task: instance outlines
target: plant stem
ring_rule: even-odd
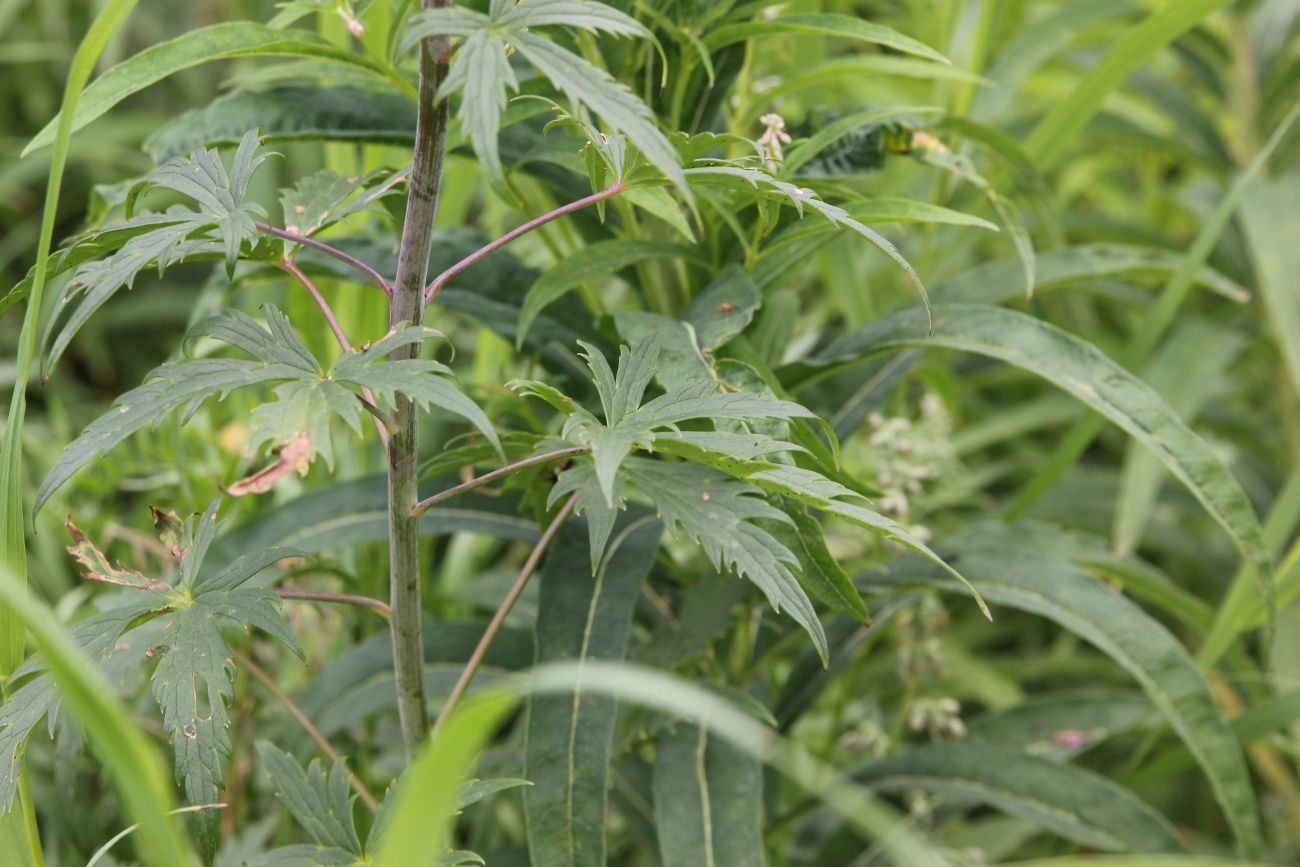
[[[424,299],[426,303],[431,302],[452,278],[487,256],[521,236],[559,217],[579,210],[623,192],[626,188],[623,182],[619,181],[610,187],[559,207],[528,221],[478,249],[437,276],[424,291]]]
[[[309,292],[321,310],[333,334],[341,347],[346,352],[352,352],[353,349],[334,312],[329,304],[314,284],[292,259],[284,259],[279,263],[282,268],[296,278]]]
[[[418,517],[411,512],[418,499],[417,417],[415,405],[408,399],[399,397],[392,417],[388,475],[391,628],[398,709],[406,753],[413,758],[423,744],[429,728],[423,677],[421,582],[418,543]],[[421,42],[418,106],[413,164],[389,316],[391,327],[403,322],[419,324],[423,318],[424,287],[440,190],[446,144],[447,104],[435,97],[449,70],[447,38],[435,37]],[[418,357],[419,347],[412,345],[397,349],[389,356],[393,361]],[[422,0],[422,9],[441,8],[450,5],[450,0]]]
[[[276,588],[275,592],[283,598],[344,604],[371,609],[384,618],[390,618],[391,614],[390,608],[386,603],[370,597],[321,591]]]
[[[340,760],[340,755],[301,708],[275,681],[270,675],[246,655],[232,648],[230,652],[234,660],[255,676],[290,713],[311,737],[331,761],[336,762]],[[352,769],[345,765],[345,769],[354,790],[372,812],[376,812],[380,804],[374,795]]]
[[[433,731],[435,737],[469,687],[489,648],[540,562],[542,557],[562,525],[572,511],[578,496],[576,492],[568,498],[532,549],[515,581],[498,607],[481,638],[477,644],[446,701],[439,712]]]
[[[417,516],[422,514],[434,505],[481,486],[517,470],[567,457],[590,452],[591,446],[576,446],[529,457],[474,478],[468,481],[433,495],[419,502],[413,509],[413,514]]]
[[[292,241],[301,245],[313,248],[332,256],[364,273],[388,296],[392,297],[392,288],[387,280],[368,264],[328,244],[303,235],[275,227],[260,221],[255,221],[256,227],[265,233]]]

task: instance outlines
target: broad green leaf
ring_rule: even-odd
[[[160,867],[197,864],[192,849],[172,816],[174,801],[159,754],[135,724],[127,710],[112,695],[103,679],[96,674],[97,666],[80,650],[49,608],[31,597],[6,564],[0,564],[0,601],[13,613],[23,632],[29,632],[71,710],[83,728],[117,788],[126,814],[140,823],[140,853],[145,863]]]
[[[150,47],[105,72],[89,86],[76,106],[72,131],[78,130],[99,117],[127,97],[177,72],[217,60],[239,57],[272,55],[322,58],[348,65],[382,80],[389,80],[391,76],[387,67],[365,56],[334,45],[316,34],[298,30],[275,29],[259,23],[240,21],[211,25]],[[62,117],[56,117],[26,145],[23,155],[48,145],[54,140],[56,126]]]
[[[691,328],[695,342],[702,350],[713,351],[741,332],[749,325],[762,302],[758,288],[747,274],[737,266],[732,266],[720,274],[694,298],[683,315],[683,319]]]
[[[1186,421],[1194,420],[1220,386],[1223,374],[1242,349],[1243,339],[1237,331],[1193,320],[1176,332],[1143,372],[1143,380],[1167,400],[1171,410]],[[1135,441],[1126,449],[1114,519],[1112,536],[1115,552],[1120,555],[1131,553],[1142,539],[1155,506],[1163,478],[1162,470],[1150,451],[1139,450]]]
[[[524,792],[530,855],[534,865],[553,867],[605,867],[605,830],[608,769],[616,707],[614,699],[589,693],[578,680],[568,694],[533,696],[529,702],[524,776],[535,784]],[[637,515],[620,522],[603,564],[593,580],[587,565],[584,529],[575,521],[564,524],[543,568],[537,625],[538,663],[574,660],[581,665],[600,660],[621,660],[626,652],[632,612],[658,550],[662,526],[650,516]]]
[[[1077,843],[1110,852],[1165,852],[1181,848],[1173,828],[1165,818],[1126,789],[1097,774],[1011,749],[984,744],[946,743],[910,749],[872,763],[851,773],[854,779],[883,791],[905,791],[917,789],[963,802],[984,804],[1024,818]]]
[[[516,335],[516,348],[522,347],[525,338],[536,317],[546,306],[584,282],[599,279],[642,261],[663,256],[687,257],[693,254],[689,247],[672,242],[634,239],[627,240],[611,239],[585,245],[550,268],[529,289],[521,307]]]
[[[256,747],[262,769],[266,771],[275,789],[276,796],[318,845],[338,848],[358,857],[364,852],[355,828],[352,811],[353,799],[344,761],[340,759],[334,762],[327,775],[319,758],[313,760],[305,772],[297,760],[268,741],[258,740]]]
[[[415,105],[407,95],[339,85],[280,84],[266,89],[234,91],[219,97],[203,108],[188,110],[157,128],[144,141],[144,148],[158,164],[196,149],[235,144],[248,129],[260,129],[268,142],[307,141],[349,142],[411,147],[414,141]]]
[[[761,17],[753,21],[723,26],[708,33],[702,40],[707,50],[714,52],[728,45],[771,34],[789,34],[839,37],[883,46],[905,54],[909,54],[946,64],[951,62],[934,49],[891,28],[847,15],[816,13],[782,15],[774,18]]]
[[[1166,628],[1116,591],[1070,562],[1061,552],[1070,550],[1069,538],[1043,525],[994,525],[976,526],[958,538],[945,540],[947,549],[960,558],[962,569],[991,601],[1047,617],[1099,648],[1132,676],[1198,761],[1245,857],[1256,857],[1263,846],[1253,783],[1236,739],[1219,713],[1208,686],[1181,645]],[[953,589],[957,587],[919,559],[891,566],[881,581],[922,582]]]
[[[950,861],[885,803],[874,797],[866,788],[845,779],[840,769],[823,763],[792,740],[783,739],[732,702],[694,682],[683,680],[655,668],[592,660],[582,663],[551,663],[534,670],[528,689],[534,697],[555,696],[570,700],[577,684],[589,695],[636,704],[693,722],[747,753],[764,760],[826,806],[862,835],[878,841],[890,858],[909,867],[949,867]],[[549,866],[559,861],[542,861]]]
[[[1026,149],[1043,167],[1050,167],[1060,159],[1092,117],[1100,110],[1107,96],[1122,85],[1132,72],[1175,39],[1195,27],[1212,14],[1230,4],[1233,0],[1183,0],[1154,9],[1141,23],[1125,32],[1109,49],[1104,58],[1041,119],[1026,142]]]
[[[1259,522],[1246,495],[1218,456],[1171,411],[1156,392],[1102,354],[1092,345],[1034,317],[1004,309],[974,305],[953,304],[937,307],[932,332],[926,336],[926,322],[921,311],[903,311],[834,341],[812,364],[830,367],[856,362],[870,355],[905,348],[937,347],[961,350],[997,358],[1030,371],[1072,395],[1116,424],[1153,452],[1165,467],[1191,491],[1211,516],[1227,531],[1246,559],[1269,575],[1269,558]]]
[[[1300,247],[1294,243],[1293,233],[1300,221],[1300,174],[1292,174],[1255,186],[1245,195],[1241,215],[1269,325],[1274,333],[1276,344],[1285,362],[1293,394],[1300,395],[1300,289],[1294,280],[1300,266]]]
[[[763,779],[761,762],[706,729],[680,721],[660,734],[655,743],[654,786],[655,822],[663,867],[723,867],[727,865],[763,865],[765,849],[762,832]]]
[[[757,487],[688,463],[668,463],[631,457],[625,466],[629,481],[652,502],[672,533],[681,533],[701,545],[714,568],[722,572],[733,570],[757,586],[777,612],[787,613],[806,630],[825,661],[829,654],[825,634],[812,604],[793,572],[799,568],[798,556],[759,522],[791,523],[789,516],[766,501]]]

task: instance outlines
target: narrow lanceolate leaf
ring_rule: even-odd
[[[529,701],[525,777],[535,784],[524,791],[529,847],[533,867],[605,867],[605,828],[608,768],[616,706],[614,698],[584,693],[580,681],[572,694],[536,695]],[[603,566],[593,580],[587,562],[586,531],[577,521],[564,525],[543,569],[537,622],[538,662],[620,660],[625,656],[633,608],[657,553],[662,527],[654,518],[641,513],[628,516],[616,530]]]
[[[85,91],[75,109],[73,131],[78,130],[102,115],[125,98],[177,72],[216,60],[245,56],[271,55],[320,58],[344,64],[379,79],[388,79],[388,72],[384,66],[360,53],[341,48],[313,33],[297,30],[277,29],[258,23],[244,21],[218,24],[192,31],[174,39],[152,46],[109,70],[95,80]],[[60,117],[56,117],[27,144],[24,155],[52,143]]]
[[[1129,245],[1097,243],[1077,245],[1058,250],[1040,251],[1036,254],[1035,292],[1092,279],[1147,274],[1167,276],[1177,272],[1183,261],[1182,253],[1163,249]],[[1024,296],[1030,287],[1024,282],[1023,269],[1018,259],[991,262],[978,266],[932,288],[932,295],[936,303],[972,303],[995,304]],[[1205,267],[1197,270],[1193,277],[1197,284],[1228,299],[1241,302],[1250,298],[1246,289],[1213,269]]]
[[[991,601],[1047,617],[1096,646],[1134,677],[1201,766],[1243,853],[1248,857],[1258,857],[1263,843],[1253,784],[1238,741],[1220,714],[1207,684],[1182,646],[1168,630],[1127,598],[1066,559],[1071,549],[1069,539],[1045,525],[980,525],[957,539],[946,540],[946,547],[959,557],[962,569]],[[891,566],[888,575],[868,576],[867,583],[920,580],[946,589],[957,586],[918,559]]]
[[[801,567],[800,582],[813,596],[833,610],[851,617],[863,624],[870,624],[870,615],[861,595],[827,546],[823,529],[820,523],[799,504],[787,504],[785,510],[794,523],[789,529]]]
[[[497,138],[507,101],[507,88],[518,91],[518,83],[509,62],[506,43],[485,29],[476,32],[462,43],[458,50],[450,72],[440,91],[444,95],[462,91],[459,116],[476,154],[480,156],[488,181],[500,192],[508,192],[498,150]]]
[[[761,865],[766,862],[762,831],[763,773],[758,759],[704,728],[680,721],[657,737],[653,784],[656,828],[663,867],[725,867],[729,865]]]
[[[950,743],[920,747],[879,760],[851,773],[854,780],[881,791],[904,792],[918,789],[965,803],[983,804],[1025,819],[1077,843],[1104,851],[1125,853],[1175,851],[1180,848],[1174,829],[1160,814],[1129,791],[1094,773],[1011,749],[982,744]]]
[[[1270,561],[1256,514],[1244,492],[1218,456],[1175,415],[1156,392],[1086,342],[1034,317],[1001,308],[953,304],[936,308],[933,332],[927,337],[924,316],[918,311],[901,312],[834,341],[812,364],[829,369],[849,364],[873,354],[905,348],[936,347],[962,350],[1000,359],[1039,375],[1103,415],[1151,450],[1172,474],[1192,492],[1211,516],[1226,530],[1246,558],[1260,569],[1261,580],[1272,592]]]
[[[723,26],[708,33],[702,40],[705,47],[712,52],[731,44],[766,35],[787,34],[839,37],[882,46],[904,53],[948,64],[948,59],[930,47],[891,28],[846,15],[810,13],[784,15],[770,19],[763,17],[753,21]]]

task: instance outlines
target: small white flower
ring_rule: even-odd
[[[785,131],[785,121],[779,114],[769,113],[761,116],[760,121],[766,129],[756,142],[762,148],[769,171],[775,171],[777,163],[783,161],[783,144],[791,143],[791,137]]]

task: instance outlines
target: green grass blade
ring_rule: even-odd
[[[1231,4],[1234,0],[1183,0],[1162,6],[1117,41],[1099,64],[1063,99],[1055,104],[1034,130],[1026,144],[1026,150],[1046,169],[1061,158],[1079,133],[1099,110],[1108,95],[1122,85],[1132,72],[1175,39],[1190,30],[1214,12]]]
[[[105,686],[99,668],[78,647],[47,606],[29,596],[22,583],[7,566],[0,566],[0,601],[14,612],[21,628],[29,633],[58,684],[64,702],[78,721],[117,788],[126,814],[140,824],[140,853],[148,864],[165,867],[198,863],[192,849],[169,814],[174,807],[172,789],[161,758],[126,711]]]
[[[518,704],[518,697],[500,692],[489,692],[467,699],[448,719],[439,733],[428,745],[409,770],[390,813],[380,849],[374,860],[375,867],[431,867],[438,864],[451,839],[450,818],[455,810],[457,795],[480,751],[502,721]]]
[[[100,56],[135,4],[135,0],[112,0],[97,16],[75,54],[64,90],[63,111],[52,138],[54,149],[47,185],[37,252],[37,263],[18,345],[15,380],[0,458],[0,563],[14,574],[21,585],[26,585],[25,519],[22,498],[22,433],[25,421],[26,385],[31,373],[55,220],[72,127],[70,119],[80,100],[84,86]],[[0,606],[0,676],[7,677],[21,661],[24,647],[24,631],[15,613],[6,606]]]

